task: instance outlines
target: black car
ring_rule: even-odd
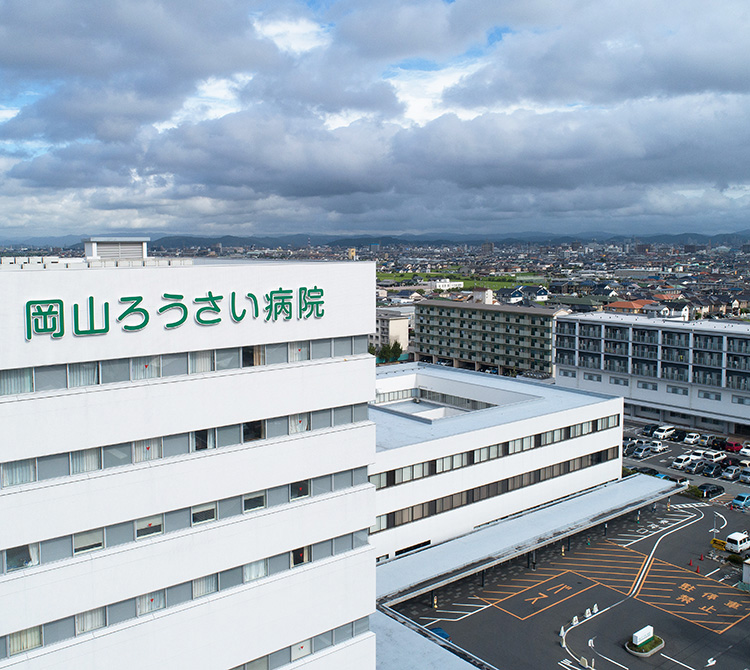
[[[641,429],[641,434],[648,437],[652,437],[655,430],[659,429],[659,424],[648,424]]]
[[[669,438],[670,441],[677,442],[682,442],[686,436],[687,432],[678,428]]]
[[[726,438],[720,437],[714,437],[710,442],[709,446],[713,449],[718,450],[723,450],[727,443]]]
[[[724,469],[720,463],[711,463],[705,466],[701,474],[705,477],[719,477]]]
[[[724,487],[716,484],[706,483],[699,486],[698,489],[701,493],[701,496],[708,499],[716,497],[724,493],[725,491]]]

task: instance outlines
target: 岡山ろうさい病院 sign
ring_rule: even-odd
[[[167,330],[176,329],[185,324],[191,314],[198,326],[218,326],[224,319],[238,324],[247,319],[260,319],[264,322],[288,321],[294,319],[317,319],[324,316],[324,290],[316,286],[293,289],[280,287],[262,295],[260,301],[254,293],[233,291],[225,295],[208,291],[203,295],[193,297],[180,293],[161,293],[159,306],[145,303],[143,295],[120,296],[115,307],[108,301],[100,301],[91,295],[81,303],[75,302],[67,308],[62,299],[30,300],[25,303],[25,334],[27,342],[38,336],[48,336],[56,340],[65,336],[68,317],[72,322],[73,335],[78,336],[104,335],[117,325],[125,332],[137,332],[158,321]],[[109,317],[114,315],[114,324]]]

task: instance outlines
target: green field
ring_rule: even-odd
[[[478,286],[495,290],[501,288],[513,288],[521,284],[525,283],[525,275],[520,274],[514,277],[508,275],[495,278],[474,278],[470,276],[465,276],[454,273],[419,273],[425,280],[442,278],[446,278],[457,281],[464,281],[464,289],[471,289]],[[376,272],[378,280],[387,279],[397,281],[410,281],[414,273],[394,273]],[[546,286],[547,282],[534,282]]]

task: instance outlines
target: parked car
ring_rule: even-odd
[[[692,461],[686,464],[684,468],[684,472],[688,474],[700,475],[707,464],[707,462],[703,460],[696,461]]]
[[[659,440],[652,440],[648,445],[653,453],[661,453],[667,450],[667,446],[663,444],[663,442]]]
[[[688,433],[681,429],[676,429],[672,434],[669,439],[674,442],[683,442]]]
[[[659,424],[648,424],[641,429],[641,435],[649,437],[653,437],[653,432],[659,428]]]
[[[732,465],[724,469],[722,473],[721,478],[729,481],[734,481],[739,479],[740,467]]]
[[[750,508],[750,493],[740,493],[729,503],[731,507],[736,508],[742,509],[746,509]]]
[[[726,468],[730,466],[737,466],[742,467],[740,459],[733,456],[727,456],[722,460],[720,462],[723,468]]]
[[[669,425],[661,425],[652,433],[652,437],[658,440],[668,439],[676,430],[675,426]]]
[[[702,473],[702,476],[711,478],[718,477],[722,474],[722,467],[721,463],[713,463],[705,466]]]
[[[745,484],[750,484],[750,467],[743,467],[740,472],[739,481]]]
[[[641,466],[632,468],[633,471],[643,474],[651,476],[655,476],[659,474],[657,470],[650,467]]]
[[[630,457],[633,453],[637,447],[634,441],[629,441],[623,444],[623,456]]]
[[[686,477],[674,476],[667,476],[667,480],[668,479],[680,485],[689,485],[691,480]]]
[[[724,487],[716,484],[710,483],[706,483],[699,486],[698,489],[701,493],[702,497],[710,499],[718,496],[723,494],[725,491]]]
[[[632,459],[639,460],[651,455],[652,451],[650,445],[639,445],[632,454]]]
[[[709,446],[711,441],[716,437],[712,435],[701,435],[696,443],[697,444],[701,446]]]
[[[683,438],[683,442],[690,445],[698,443],[701,437],[699,433],[694,432],[690,432]]]
[[[727,442],[726,438],[720,437],[715,437],[708,443],[710,447],[717,450],[721,450],[725,449]]]
[[[714,463],[724,461],[726,457],[725,453],[713,450],[707,450],[702,453],[702,458],[707,461]]]
[[[727,441],[722,448],[726,451],[732,453],[736,453],[740,452],[743,447],[741,443],[734,441]]]
[[[741,554],[750,548],[750,535],[745,531],[741,532],[736,532],[727,536],[725,548],[728,551]]]
[[[745,446],[738,452],[737,452],[739,456],[743,456],[750,457],[750,447],[746,446]]]
[[[690,463],[700,459],[691,458],[691,454],[684,454],[676,457],[671,463],[670,467],[676,470],[682,470]]]

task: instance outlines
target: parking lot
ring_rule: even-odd
[[[424,596],[395,607],[420,625],[445,628],[454,643],[498,668],[580,667],[574,658],[595,659],[596,667],[626,668],[655,667],[696,669],[708,667],[744,670],[750,666],[750,594],[737,589],[738,569],[719,560],[710,548],[714,525],[723,525],[717,536],[749,526],[750,516],[712,504],[676,496],[668,503],[622,517],[601,527],[487,571],[484,577],[476,576],[454,583],[433,594],[437,600]],[[663,652],[645,662],[626,653],[622,646],[634,631],[650,623],[668,643]],[[561,627],[565,635],[566,649],[560,646]],[[579,625],[572,626],[573,617],[578,617]],[[715,511],[725,520],[717,522]]]

